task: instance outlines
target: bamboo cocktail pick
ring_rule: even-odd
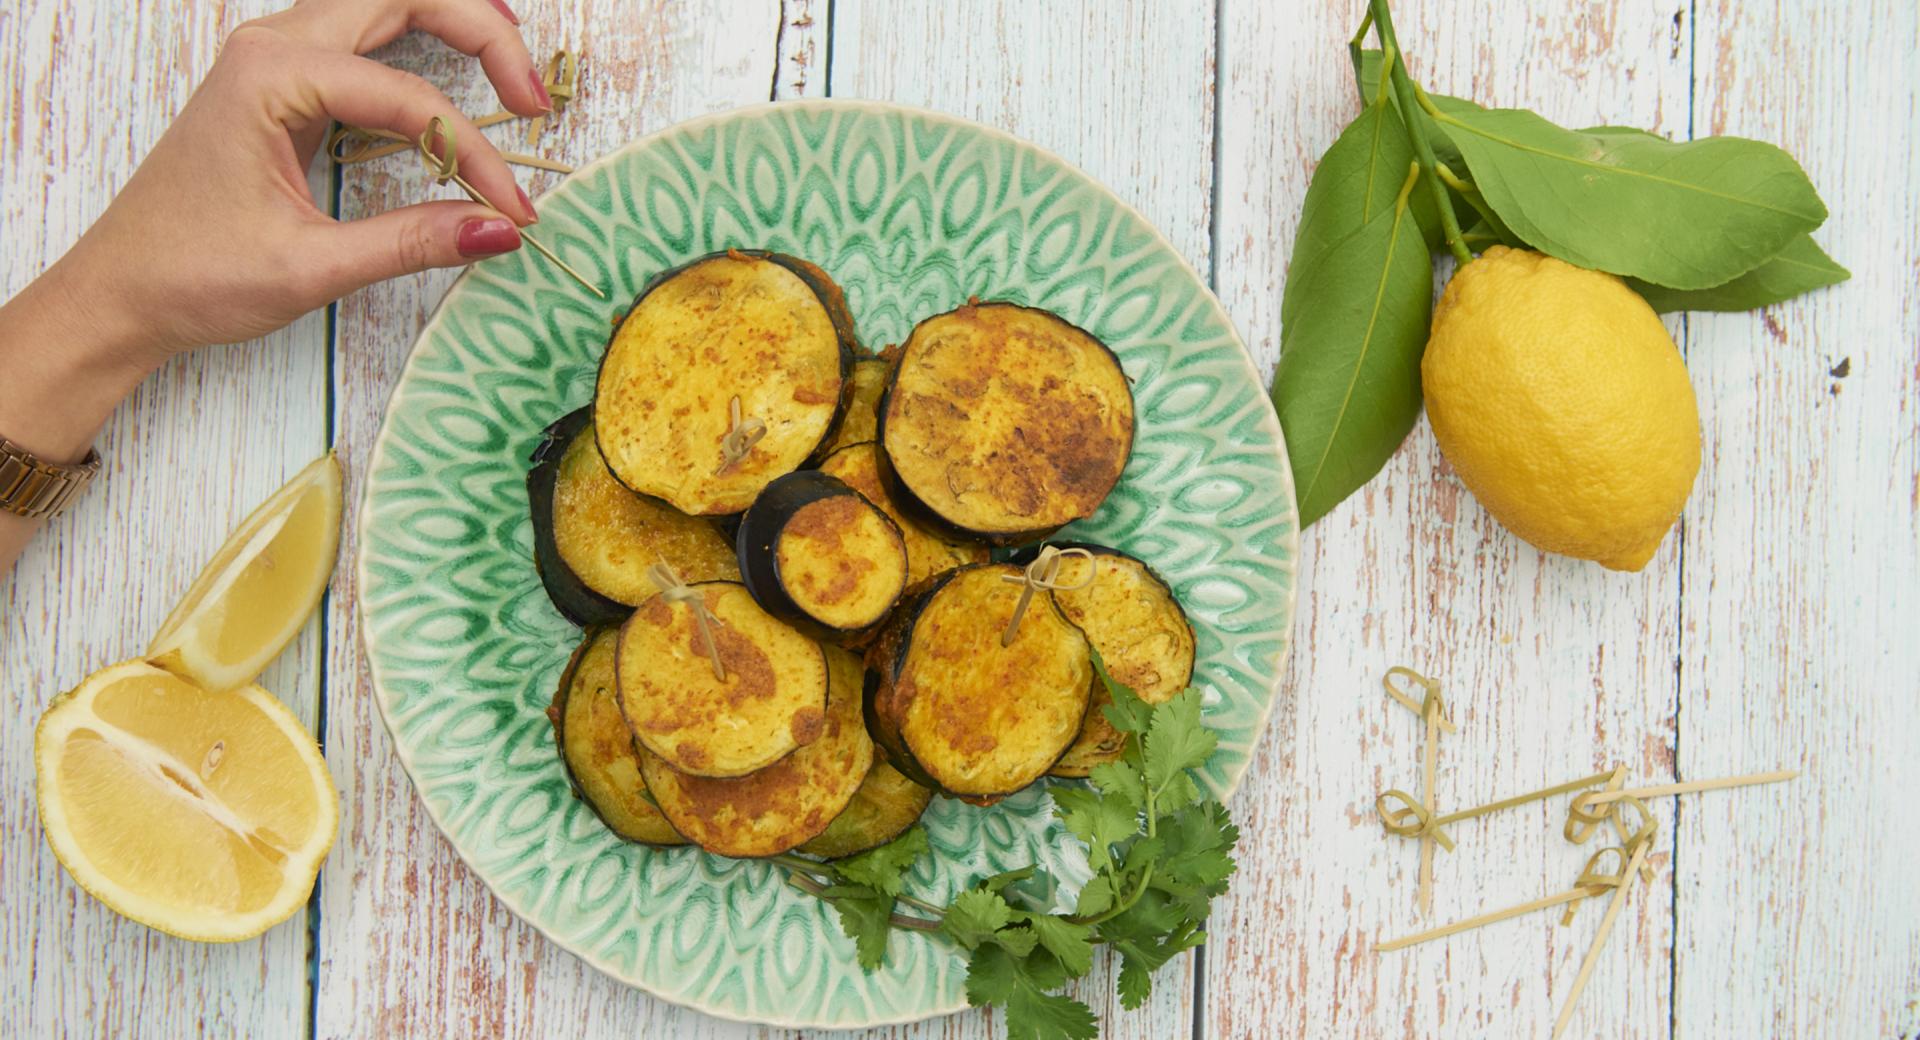
[[[1034,560],[1027,565],[1021,575],[1002,575],[1002,581],[1023,585],[1022,591],[1000,640],[1002,648],[1011,645],[1020,623],[1036,591],[1045,590],[1072,591],[1089,587],[1094,582],[1099,563],[1088,550],[1076,547],[1062,550],[1050,545],[1041,546]],[[1077,556],[1087,561],[1088,569],[1085,579],[1073,585],[1063,585],[1056,583],[1062,557]]]
[[[1784,782],[1799,776],[1799,770],[1780,770],[1707,780],[1684,782],[1625,790],[1606,790],[1584,794],[1575,799],[1574,806],[1584,813],[1593,805],[1605,804],[1620,799],[1640,799],[1669,796],[1736,787]]]
[[[1576,1004],[1591,975],[1601,950],[1637,877],[1652,840],[1651,830],[1643,832],[1646,838],[1636,842],[1625,868],[1621,885],[1615,888],[1596,935],[1558,1017],[1551,1035],[1556,1040],[1564,1032]],[[1638,804],[1644,813],[1646,808],[1635,799],[1633,804]]]
[[[1446,716],[1438,682],[1401,665],[1388,670],[1381,683],[1390,697],[1422,718],[1424,726],[1423,749],[1423,790],[1421,804],[1429,816],[1434,812],[1438,740],[1441,730],[1452,734],[1458,730]],[[1424,833],[1421,837],[1418,896],[1419,911],[1423,916],[1431,912],[1435,836]],[[1425,689],[1423,700],[1417,702],[1406,692],[1397,688],[1392,681],[1397,675]]]
[[[336,164],[345,165],[369,161],[414,149],[415,143],[405,136],[385,130],[343,125],[334,130],[327,140],[327,152]],[[573,173],[573,166],[538,156],[503,150],[499,155],[509,163],[543,169],[564,174]],[[518,118],[513,112],[500,111],[475,119],[474,126],[483,128]]]
[[[756,417],[744,417],[741,398],[736,394],[730,400],[729,407],[730,427],[722,441],[722,462],[718,472],[724,472],[749,454],[754,446],[764,437],[768,429],[766,422]]]
[[[474,201],[500,212],[505,212],[482,195],[458,173],[458,162],[453,131],[443,117],[435,116],[419,139],[418,148],[422,161],[438,183],[454,182]],[[606,299],[606,294],[546,247],[522,230],[521,236],[525,242],[602,300]]]
[[[1621,883],[1620,876],[1600,870],[1600,861],[1609,854],[1621,854],[1621,849],[1609,847],[1596,851],[1590,858],[1574,886],[1568,890],[1509,907],[1485,913],[1456,922],[1378,944],[1375,949],[1379,952],[1388,952],[1427,942],[1556,906],[1578,902],[1605,892]]]
[[[1432,817],[1425,807],[1400,790],[1392,789],[1381,793],[1376,800],[1376,808],[1387,832],[1406,837],[1418,837],[1429,834],[1446,850],[1451,851],[1455,845],[1442,829],[1445,825],[1573,792],[1605,782],[1614,775],[1614,770],[1602,773],[1438,817]],[[1391,811],[1386,804],[1390,799],[1402,802],[1402,807]]]
[[[551,117],[559,117],[573,97],[577,80],[578,66],[576,57],[572,52],[563,49],[556,52],[548,63],[543,82],[551,104]],[[547,125],[547,116],[536,116],[528,126],[526,141],[529,147],[534,146]]]
[[[672,567],[663,561],[650,565],[647,576],[661,591],[660,596],[669,603],[687,603],[701,634],[715,677],[724,682],[728,675],[717,649],[717,644],[711,627],[713,619],[701,591],[684,583]]]

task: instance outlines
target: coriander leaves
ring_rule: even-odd
[[[1093,875],[1082,887],[1070,913],[1054,909],[1055,879],[1030,867],[978,879],[942,907],[904,894],[906,874],[929,847],[925,832],[916,825],[892,843],[851,858],[825,864],[793,855],[773,857],[796,885],[833,905],[865,968],[880,966],[892,931],[902,927],[936,934],[968,952],[967,992],[971,1004],[1004,1007],[1009,1040],[1092,1040],[1099,1032],[1088,1006],[1057,991],[1093,969],[1095,943],[1108,944],[1120,958],[1118,990],[1124,1008],[1139,1008],[1151,994],[1153,974],[1175,956],[1204,942],[1202,927],[1213,898],[1224,892],[1235,865],[1231,855],[1239,835],[1222,804],[1205,797],[1189,772],[1211,756],[1217,739],[1203,722],[1199,694],[1191,689],[1160,705],[1149,705],[1109,674],[1096,652],[1093,665],[1113,696],[1107,719],[1131,740],[1123,759],[1096,767],[1087,786],[1054,784],[1055,815],[1087,848]]]

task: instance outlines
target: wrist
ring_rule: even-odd
[[[70,464],[84,457],[108,415],[156,365],[129,323],[121,322],[110,302],[87,293],[65,259],[0,307],[0,425],[0,434],[49,463]]]

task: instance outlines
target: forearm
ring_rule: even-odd
[[[114,327],[110,302],[96,298],[81,288],[86,272],[78,269],[84,260],[71,257],[61,262],[0,308],[0,435],[47,462],[66,465],[84,459],[106,418],[150,370],[132,329]],[[6,575],[42,521],[27,519],[0,509],[0,576]]]

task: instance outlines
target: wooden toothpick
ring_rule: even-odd
[[[699,629],[716,679],[724,682],[728,676],[717,647],[717,643],[711,627],[711,613],[700,590],[684,583],[671,566],[662,561],[650,566],[647,573],[650,580],[661,590],[660,596],[669,603],[686,603]]]
[[[1421,803],[1429,818],[1435,809],[1438,737],[1441,731],[1457,732],[1455,725],[1445,717],[1439,682],[1400,665],[1388,670],[1381,683],[1392,699],[1422,717],[1424,730],[1423,745],[1423,790]],[[1434,850],[1437,839],[1433,833],[1421,834],[1418,892],[1418,911],[1424,916],[1430,913],[1432,901]],[[1393,680],[1397,675],[1424,689],[1424,697],[1418,702],[1394,685]]]
[[[1438,817],[1425,816],[1425,807],[1412,802],[1403,792],[1385,791],[1375,803],[1388,832],[1415,838],[1430,831],[1442,847],[1450,850],[1454,846],[1441,829],[1445,825],[1587,788],[1605,781],[1614,774],[1610,771],[1598,774]],[[1388,797],[1397,795],[1412,807],[1391,815],[1382,804]],[[1410,816],[1420,818],[1421,822],[1409,828],[1404,821]]]
[[[435,116],[418,140],[418,150],[423,162],[438,183],[452,182],[458,186],[474,201],[500,212],[505,211],[482,195],[458,173],[458,160],[452,128],[443,117]],[[521,236],[525,242],[602,300],[606,299],[605,293],[522,229]]]
[[[1783,782],[1799,776],[1799,770],[1779,770],[1724,778],[1659,785],[1627,790],[1610,790],[1589,793],[1575,800],[1585,806],[1603,804],[1625,798],[1644,799],[1736,787]]]
[[[1601,950],[1633,885],[1651,843],[1650,839],[1636,844],[1626,866],[1623,883],[1613,890],[1613,894],[1595,937],[1559,1015],[1551,1035],[1556,1040],[1564,1032],[1576,1004],[1591,975]]]
[[[1388,952],[1423,943],[1533,912],[1584,899],[1605,892],[1605,887],[1591,886],[1572,889],[1473,917],[1379,944],[1374,948],[1381,952]]]
[[[1036,591],[1041,590],[1075,591],[1090,586],[1095,579],[1098,567],[1097,561],[1089,550],[1076,547],[1063,550],[1051,545],[1043,545],[1034,559],[1024,569],[1020,575],[1001,575],[1002,581],[1023,585],[1020,596],[1001,636],[1000,643],[1002,647],[1011,646],[1020,623]],[[1061,585],[1056,582],[1062,559],[1068,556],[1077,556],[1088,562],[1087,573],[1082,580],[1072,585]]]
[[[757,417],[744,417],[741,398],[737,394],[729,400],[730,427],[722,440],[722,462],[717,472],[724,472],[749,454],[754,446],[764,437],[768,430],[767,423]]]
[[[563,49],[556,52],[547,65],[543,83],[551,104],[551,116],[559,117],[574,95],[578,70],[577,57],[571,52]],[[547,125],[547,115],[534,118],[527,128],[526,140],[529,147],[535,145]]]

